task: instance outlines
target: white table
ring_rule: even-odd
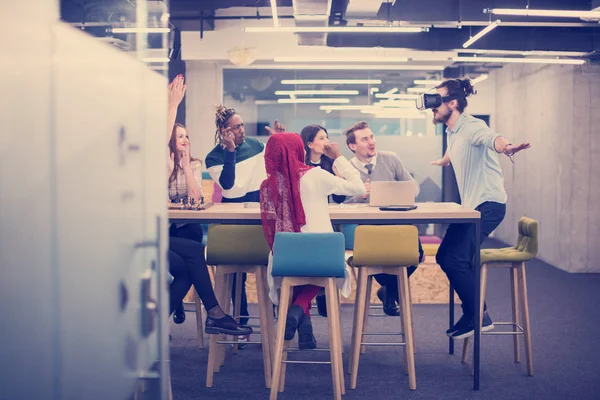
[[[476,300],[474,318],[475,322],[474,345],[474,390],[479,390],[480,368],[480,342],[481,336],[480,323],[480,241],[480,213],[472,209],[465,208],[455,203],[417,203],[417,209],[409,211],[382,211],[377,208],[362,204],[330,205],[330,217],[333,224],[391,225],[404,224],[422,224],[435,223],[439,224],[458,223],[472,224],[474,228],[475,254],[473,262],[475,271],[475,293]],[[251,207],[240,203],[217,203],[205,210],[169,210],[169,219],[171,223],[233,224],[261,224],[260,210],[255,202]],[[454,291],[450,285],[450,313],[449,328],[454,325]],[[454,354],[454,340],[449,338],[449,353]]]

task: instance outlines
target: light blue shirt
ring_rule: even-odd
[[[505,204],[507,200],[507,195],[504,188],[504,180],[499,160],[499,155],[495,149],[494,142],[500,135],[491,130],[484,121],[462,112],[453,129],[447,128],[446,132],[448,136],[448,151],[456,177],[459,191],[463,206],[473,209],[487,201]]]

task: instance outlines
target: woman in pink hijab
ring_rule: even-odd
[[[332,143],[324,146],[324,153],[334,161],[334,166],[344,178],[337,177],[322,169],[307,166],[304,162],[305,156],[304,143],[299,135],[292,133],[278,133],[271,136],[266,144],[265,159],[267,178],[260,187],[260,204],[263,229],[269,246],[273,249],[274,236],[278,232],[334,232],[329,216],[328,196],[332,194],[353,196],[364,195],[366,192],[359,173],[341,153],[337,145]],[[299,348],[304,349],[316,348],[309,312],[312,300],[321,288],[313,285],[305,285],[294,289],[293,301],[286,320],[285,340],[292,340],[297,329],[299,334]],[[282,279],[274,278],[268,273],[270,296],[274,303],[278,304],[277,291]],[[350,279],[351,273],[347,271],[345,280],[341,278],[342,294],[347,297],[350,293]],[[268,270],[271,271],[271,257]]]

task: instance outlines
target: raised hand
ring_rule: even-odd
[[[507,155],[512,155],[522,150],[523,150],[527,149],[531,147],[530,143],[522,143],[517,145],[511,144],[507,144],[504,148],[503,152]]]
[[[180,161],[181,161],[181,165],[184,171],[188,171],[191,169],[190,154],[188,150],[184,150],[181,154]]]
[[[274,123],[274,128],[273,128],[275,132],[280,133],[286,132],[286,128],[285,125],[284,125],[277,120],[275,120]]]
[[[169,84],[168,89],[168,103],[169,107],[177,107],[182,100],[185,94],[188,85],[184,83],[185,78],[181,75],[176,76],[173,81]]]
[[[231,128],[226,128],[221,131],[220,136],[221,134],[221,142],[224,147],[228,149],[227,150],[231,152],[235,151],[235,140],[233,132],[231,132]]]
[[[341,156],[341,150],[340,152],[338,145],[335,143],[330,143],[332,142],[325,144],[323,147],[323,151],[326,156],[334,160],[340,156]]]
[[[366,193],[367,194],[363,195],[363,199],[366,199],[369,194],[370,196],[370,178],[367,178],[367,179],[364,184],[365,185]]]
[[[443,158],[435,161],[431,161],[430,163],[431,165],[435,165],[440,166],[447,167],[450,165],[450,161]]]

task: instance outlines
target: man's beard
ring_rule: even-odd
[[[438,111],[434,116],[432,120],[434,124],[438,124],[445,123],[450,119],[451,114],[450,110],[447,114],[443,115]]]

